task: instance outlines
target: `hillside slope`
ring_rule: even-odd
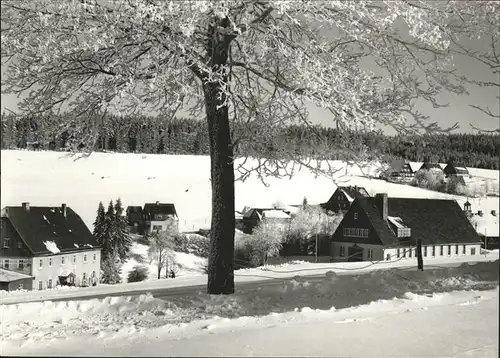
[[[11,150],[1,150],[1,206],[18,205],[26,200],[34,206],[57,205],[65,203],[76,211],[90,228],[95,219],[98,202],[102,200],[106,207],[108,201],[121,198],[125,207],[129,205],[142,205],[146,202],[174,202],[180,218],[179,227],[183,231],[209,227],[211,206],[209,156],[157,155],[94,153],[87,157],[59,152]],[[267,188],[254,175],[244,182],[236,182],[236,209],[246,206],[269,206],[279,200],[285,204],[300,204],[305,196],[310,204],[315,204],[327,201],[337,187],[331,178],[316,177],[307,170],[301,170],[291,179],[269,178]],[[389,196],[402,197],[435,198],[455,199],[462,207],[467,197],[455,196],[363,177],[363,173],[359,168],[337,161],[331,163],[340,169],[335,178],[337,185],[353,185],[364,186],[372,196],[378,192],[386,192]],[[498,208],[499,197],[469,199],[475,212],[480,208],[486,213]],[[365,173],[376,176],[378,165],[372,165]],[[493,176],[497,171],[480,171],[486,176]]]

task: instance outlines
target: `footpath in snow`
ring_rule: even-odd
[[[205,285],[208,277],[204,274],[190,274],[183,276],[179,276],[174,279],[152,279],[147,281],[134,283],[125,283],[113,285],[101,285],[97,287],[77,288],[63,288],[40,291],[14,291],[10,292],[0,291],[0,303],[6,304],[55,299],[92,297],[97,295],[118,294],[130,295],[139,292],[161,290],[176,287],[182,287],[200,285]],[[286,264],[239,270],[235,271],[235,280],[236,284],[240,283],[267,280],[288,280],[296,276],[302,276],[323,275],[330,271],[339,275],[348,274],[356,274],[383,269],[400,269],[416,267],[416,259],[404,259],[396,261],[366,262],[324,263],[290,262]],[[424,261],[425,270],[445,266],[454,265],[458,266],[464,263],[485,262],[499,260],[499,250],[486,251],[486,254],[478,255],[473,258],[469,256],[448,258],[448,257],[429,259]]]

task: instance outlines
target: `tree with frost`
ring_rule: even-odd
[[[120,272],[121,274],[120,262],[119,257],[115,254],[106,257],[104,260],[101,260],[101,282],[107,284],[116,284],[121,282]]]
[[[250,238],[247,239],[247,244],[252,248],[249,248],[251,262],[256,266],[260,264],[265,265],[269,257],[278,256],[286,235],[286,228],[284,228],[282,223],[275,219],[264,218],[253,230]]]
[[[235,223],[234,212],[235,161],[233,148],[239,146],[256,158],[238,161],[236,169],[242,181],[255,172],[263,181],[266,175],[290,176],[301,166],[322,174],[333,171],[328,162],[308,160],[306,156],[286,148],[281,142],[286,125],[300,122],[309,125],[315,143],[324,142],[309,121],[307,109],[310,105],[321,107],[331,114],[332,122],[339,130],[352,129],[362,132],[373,131],[378,123],[392,128],[401,133],[412,131],[440,131],[440,127],[416,109],[418,100],[427,101],[435,107],[443,106],[436,97],[444,92],[464,94],[463,77],[455,72],[451,59],[462,39],[477,39],[487,30],[478,25],[487,18],[499,27],[499,2],[439,1],[345,1],[227,0],[223,1],[95,0],[2,0],[1,5],[2,34],[1,49],[3,70],[2,93],[23,94],[18,106],[21,113],[37,114],[47,112],[70,111],[74,116],[58,130],[71,132],[75,147],[82,143],[91,149],[97,138],[97,131],[108,111],[124,114],[154,112],[171,118],[179,108],[184,108],[193,117],[206,119],[210,146],[212,198],[211,247],[209,259],[207,291],[214,294],[234,292],[233,264]],[[360,144],[359,150],[341,153],[345,159],[360,163],[371,154]],[[247,129],[236,135],[231,131],[236,123]],[[261,157],[273,147],[275,154]]]
[[[156,231],[149,234],[149,239],[150,245],[148,249],[148,255],[151,261],[156,263],[157,267],[157,276],[159,280],[161,277],[161,270],[165,267],[165,273],[167,278],[170,270],[175,264],[175,259],[174,252],[175,244],[174,239],[175,233],[166,231]]]

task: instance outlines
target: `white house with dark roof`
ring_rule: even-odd
[[[0,221],[1,225],[0,236],[0,268],[5,270],[32,277],[31,285],[24,279],[21,287],[10,284],[6,285],[7,289],[21,288],[38,290],[55,287],[57,285],[68,285],[85,286],[98,285],[100,276],[100,250],[96,240],[78,214],[64,204],[59,207],[32,207],[27,202],[18,207],[9,206],[2,209]],[[4,277],[18,277],[13,274]]]

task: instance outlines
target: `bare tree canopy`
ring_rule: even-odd
[[[39,113],[67,109],[75,114],[75,123],[66,123],[90,142],[96,139],[96,123],[90,123],[91,114],[103,114],[110,110],[126,114],[150,111],[171,115],[179,108],[188,105],[193,116],[207,118],[210,146],[213,205],[208,287],[210,293],[234,293],[233,258],[234,252],[234,188],[233,145],[251,146],[256,156],[262,148],[261,137],[273,138],[285,124],[300,122],[308,123],[306,104],[312,103],[331,112],[337,127],[369,131],[378,123],[391,126],[399,132],[441,130],[437,123],[429,123],[427,118],[416,110],[415,101],[422,98],[436,107],[443,106],[436,98],[443,91],[459,94],[464,93],[463,77],[454,70],[451,58],[465,39],[473,40],[485,35],[497,38],[500,8],[499,2],[453,1],[337,1],[228,0],[224,1],[96,0],[5,0],[1,2],[2,36],[2,63],[6,68],[2,84],[2,93],[26,94],[19,106],[24,113]],[[284,159],[259,162],[255,169],[261,174],[278,174],[275,169],[287,161],[305,164],[303,160],[283,151]],[[231,123],[248,124],[248,131],[237,138],[231,137]],[[497,27],[492,34],[490,26],[483,26],[487,21]]]

